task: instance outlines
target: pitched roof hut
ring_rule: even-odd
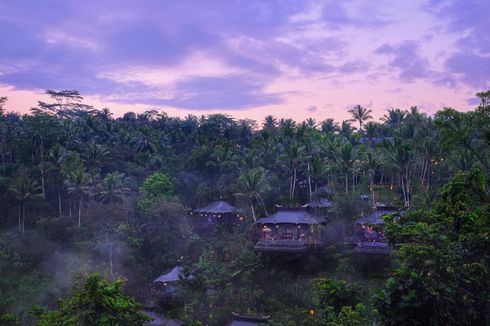
[[[224,201],[219,200],[221,201],[215,201],[204,207],[194,209],[192,212],[200,214],[222,214],[233,213],[237,211],[237,209],[231,205]]]
[[[398,210],[394,207],[390,207],[386,206],[387,207],[378,206],[373,214],[365,216],[358,218],[355,222],[355,224],[360,225],[383,225],[384,223],[383,216],[395,213]]]
[[[323,243],[321,235],[321,222],[310,214],[303,208],[279,208],[277,212],[271,216],[258,219],[255,225],[255,235],[258,242],[254,245],[255,250],[262,251],[289,252],[299,252],[304,251],[312,245],[316,246]]]
[[[163,274],[157,278],[152,282],[152,287],[154,290],[154,295],[161,299],[171,299],[178,290],[178,282],[183,279],[187,279],[189,280],[195,278],[192,276],[187,276],[183,275],[182,256],[178,261],[176,266],[172,268],[169,272]]]
[[[343,240],[347,243],[352,243],[357,244],[353,252],[365,254],[381,254],[388,255],[391,253],[391,249],[384,236],[384,232],[383,228],[384,222],[383,216],[392,214],[398,211],[395,207],[381,206],[377,206],[375,212],[372,214],[358,218],[355,222],[355,235],[347,238]]]
[[[243,220],[243,215],[240,210],[231,205],[224,201],[220,200],[219,201],[215,201],[204,207],[194,209],[189,213],[198,217],[198,220],[194,219],[194,228],[206,230],[218,223],[222,223],[228,226],[228,227],[238,222]]]
[[[331,202],[326,198],[319,198],[321,199],[310,201],[312,202],[310,202],[303,206],[305,207],[310,208],[330,208],[333,206]]]
[[[319,224],[318,220],[309,214],[306,210],[299,208],[278,208],[278,211],[270,217],[261,218],[257,220],[256,224],[315,224]]]
[[[160,282],[164,283],[175,282],[180,280],[180,276],[182,275],[183,267],[182,265],[177,265],[169,272],[165,274],[163,274],[154,280],[153,283],[157,283]]]

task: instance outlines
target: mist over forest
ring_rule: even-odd
[[[379,121],[373,119],[371,110],[358,104],[349,109],[351,120],[337,121],[333,119],[296,121],[268,116],[261,122],[220,113],[180,118],[155,110],[115,117],[109,109],[91,107],[77,90],[47,90],[48,102],[41,101],[25,115],[4,110],[8,97],[0,97],[0,325],[227,325],[233,322],[278,325],[488,325],[490,318],[490,90],[478,93],[479,105],[466,113],[443,107],[432,116],[421,112],[417,107],[388,109]]]

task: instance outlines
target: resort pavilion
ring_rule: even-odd
[[[184,268],[182,264],[183,264],[183,258],[181,257],[178,261],[175,267],[174,267],[168,272],[160,276],[153,281],[152,286],[153,293],[156,298],[162,300],[166,300],[171,299],[175,296],[178,291],[179,287],[179,282],[184,279],[193,279],[193,276],[185,276],[183,273]]]
[[[227,225],[231,225],[236,222],[243,221],[243,215],[240,210],[237,209],[233,206],[224,201],[220,200],[219,201],[215,201],[204,207],[193,209],[190,214],[197,217],[198,223],[201,227],[209,227],[218,223],[222,223]]]
[[[322,233],[323,225],[319,220],[311,215],[303,208],[278,208],[277,212],[271,216],[258,219],[255,225],[255,239],[258,240],[255,246],[255,250],[260,251],[283,251],[287,252],[296,251],[303,251],[312,246],[322,245],[324,243]]]
[[[384,216],[396,213],[398,211],[395,207],[381,206],[377,206],[374,213],[357,219],[354,224],[354,235],[345,238],[345,243],[356,244],[355,252],[360,253],[390,254],[391,250],[384,235]]]

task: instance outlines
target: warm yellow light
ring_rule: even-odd
[[[314,315],[315,313],[315,311],[313,310],[311,310],[309,311],[310,315]]]

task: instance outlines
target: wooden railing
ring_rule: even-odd
[[[254,249],[258,251],[279,252],[301,252],[307,250],[309,246],[306,242],[302,241],[282,239],[280,240],[261,240],[256,243]]]
[[[354,252],[358,253],[377,254],[387,255],[391,254],[391,248],[388,243],[384,242],[359,242],[355,248],[354,247]]]

